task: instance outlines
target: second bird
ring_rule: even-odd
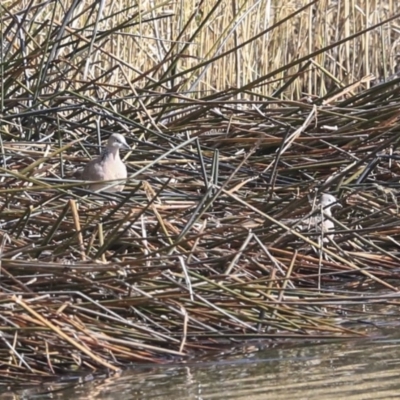
[[[100,156],[88,162],[83,169],[75,176],[81,180],[94,181],[127,180],[127,169],[120,157],[119,150],[122,149],[130,149],[129,145],[127,144],[124,136],[115,132],[109,138],[106,146],[103,150]],[[97,191],[117,192],[124,190],[125,183],[115,182],[98,182],[89,186],[90,190]]]

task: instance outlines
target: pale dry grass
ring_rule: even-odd
[[[70,11],[70,21],[56,54],[57,63],[47,71],[49,75],[63,69],[75,81],[76,87],[87,85],[88,81],[101,77],[103,96],[109,96],[116,87],[124,87],[126,92],[153,85],[163,79],[165,90],[180,84],[180,92],[196,98],[231,87],[242,88],[260,79],[259,88],[253,88],[252,95],[240,93],[237,98],[253,97],[257,94],[270,97],[292,74],[296,74],[304,63],[296,64],[296,61],[400,13],[400,2],[371,0],[315,1],[313,5],[307,0],[283,1],[271,0],[252,1],[206,0],[201,2],[177,1],[144,1],[134,5],[125,1],[106,1],[102,10],[88,2],[81,2],[73,9],[71,0],[61,2],[42,4],[36,1],[30,12],[23,11],[27,18],[9,30],[7,26],[11,20],[7,13],[27,9],[31,1],[2,3],[2,30],[7,41],[14,43],[11,52],[19,53],[17,29],[21,28],[26,34],[34,37],[27,50],[33,69],[41,64],[41,49],[56,38],[48,34],[66,21],[65,14]],[[311,63],[299,78],[286,87],[282,95],[285,99],[295,99],[307,95],[324,96],[330,88],[349,84],[371,74],[382,79],[396,72],[400,36],[398,19],[394,20],[310,58]],[[303,7],[303,11],[284,22],[280,22]],[[95,32],[98,38],[107,33],[103,39],[90,42]],[[295,62],[291,68],[279,71],[282,67]],[[222,58],[209,62],[223,54]]]

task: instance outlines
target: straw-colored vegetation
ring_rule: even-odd
[[[165,362],[206,350],[228,348],[247,339],[354,337],[365,333],[342,323],[368,319],[366,304],[396,300],[400,230],[398,195],[399,167],[396,154],[400,136],[400,93],[397,74],[400,5],[395,1],[208,1],[81,2],[66,1],[43,2],[1,2],[1,184],[0,192],[1,264],[0,297],[2,381],[16,385],[76,370],[117,369],[134,362]],[[134,149],[125,156],[130,178],[123,193],[92,196],[69,178],[112,132],[124,133]],[[322,212],[311,203],[325,191],[334,192],[344,207],[334,212],[335,232],[333,240],[297,227],[302,218]]]

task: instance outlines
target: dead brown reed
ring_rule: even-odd
[[[178,12],[174,3],[152,7],[144,1],[139,7],[119,2],[113,6],[72,2],[2,6],[2,51],[0,233],[1,271],[0,289],[1,381],[13,385],[76,371],[116,370],[135,362],[163,362],[185,358],[201,351],[227,349],[244,340],[272,340],[288,338],[345,338],[365,335],[362,329],[345,325],[372,317],[363,307],[373,303],[396,303],[399,255],[398,165],[400,78],[371,84],[367,74],[388,75],[396,71],[391,56],[397,42],[393,33],[398,4],[361,1],[357,3],[320,1],[287,3],[285,8],[274,2],[242,3],[201,1],[196,10],[190,5]],[[115,131],[123,133],[135,148],[126,158],[130,175],[125,192],[92,195],[68,177],[97,149],[93,148]],[[334,192],[344,207],[333,216],[336,228],[333,240],[323,241],[320,233],[298,228],[300,219],[321,212],[311,204],[324,191]],[[388,48],[379,53],[377,43],[386,43]]]

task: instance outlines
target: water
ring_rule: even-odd
[[[37,388],[35,395],[31,390],[26,397],[22,396],[12,397],[5,394],[0,395],[0,399],[72,399],[76,400],[91,399],[113,400],[130,399],[190,400],[233,399],[237,400],[280,399],[312,400],[339,399],[353,400],[366,399],[400,399],[400,338],[391,335],[391,339],[371,341],[353,341],[306,345],[293,344],[284,348],[267,349],[262,351],[256,351],[250,347],[243,353],[232,356],[222,355],[216,360],[190,362],[185,365],[149,367],[137,367],[123,373],[117,377],[94,380],[81,385],[72,385],[68,387],[52,386]],[[45,390],[53,391],[51,395],[44,395]]]

